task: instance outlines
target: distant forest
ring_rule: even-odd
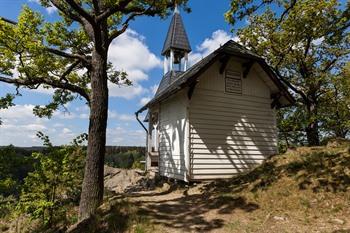
[[[106,146],[105,160],[105,164],[117,168],[123,168],[127,169],[136,168],[143,168],[143,166],[140,162],[144,160],[146,151],[145,147],[139,146]],[[0,146],[0,149],[5,149],[10,147],[13,152],[18,156],[15,157],[20,157],[27,158],[31,156],[33,152],[44,152],[48,148],[39,146],[31,147],[24,147],[4,146]]]

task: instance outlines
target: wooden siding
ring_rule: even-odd
[[[188,154],[188,134],[185,132],[188,132],[187,117],[187,99],[184,91],[177,94],[160,105],[159,130],[159,172],[161,176],[165,176],[182,180],[186,180],[186,173],[187,173],[185,157],[186,153]]]
[[[224,75],[219,74],[220,63],[216,63],[200,77],[199,82],[196,87],[189,105],[190,145],[190,176],[192,180],[223,178],[227,178],[239,173],[246,171],[263,162],[265,158],[277,152],[277,136],[275,112],[270,106],[271,102],[270,95],[271,94],[270,85],[261,78],[262,74],[258,74],[259,70],[253,67],[247,77],[242,79],[242,94],[237,94],[225,93],[225,88]],[[242,72],[241,64],[237,61],[230,61],[226,68],[236,71]]]

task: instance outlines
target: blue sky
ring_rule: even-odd
[[[171,18],[163,20],[159,18],[142,17],[131,23],[128,31],[112,43],[110,51],[109,58],[116,68],[126,70],[134,85],[128,88],[120,88],[116,86],[110,86],[109,119],[107,133],[107,145],[145,145],[145,133],[139,124],[135,121],[134,112],[138,109],[152,97],[162,76],[162,58],[160,54]],[[0,128],[0,145],[13,144],[17,146],[25,146],[42,145],[35,135],[38,130],[48,134],[55,145],[67,144],[76,136],[87,131],[88,119],[88,109],[82,101],[76,100],[67,106],[69,112],[59,111],[50,119],[43,119],[33,116],[32,111],[33,106],[45,104],[49,102],[52,90],[43,89],[22,91],[22,96],[15,100],[15,106],[7,110],[0,110],[0,116],[4,123]],[[181,12],[193,51],[190,55],[190,60],[192,64],[200,59],[234,36],[230,32],[230,27],[224,19],[223,14],[229,7],[229,0],[193,0],[188,3],[192,10],[190,14]],[[47,20],[53,21],[58,18],[55,8],[46,9],[41,7],[36,0],[0,0],[0,16],[16,20],[23,4],[28,4],[31,8],[43,13]],[[5,84],[0,84],[0,97],[9,92],[14,92],[14,88]]]

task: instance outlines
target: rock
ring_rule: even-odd
[[[273,219],[277,221],[285,221],[288,219],[286,217],[280,216],[274,216]]]
[[[117,174],[120,173],[121,169],[116,168],[107,166],[105,164],[104,169],[104,177],[108,176],[112,176]]]
[[[162,187],[162,190],[165,191],[169,190],[171,186],[167,183],[164,183]]]
[[[105,180],[104,185],[107,190],[112,191],[118,193],[123,193],[128,189],[135,186],[141,182],[141,179],[145,178],[143,173],[137,170],[129,169],[118,169],[112,168],[109,172],[109,176],[105,177]]]
[[[346,222],[345,221],[340,219],[334,218],[336,219],[332,219],[331,222],[332,223],[340,225],[342,225]]]

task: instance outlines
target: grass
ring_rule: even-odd
[[[232,230],[228,232],[292,232],[296,229],[301,232],[319,228],[321,232],[336,232],[343,229],[350,233],[350,228],[346,218],[350,213],[350,156],[348,143],[344,143],[335,147],[304,147],[289,151],[282,155],[275,156],[253,171],[230,180],[213,182],[204,191],[214,193],[218,196],[230,196],[245,198],[248,202],[255,203],[259,208],[248,215],[244,213],[236,213],[234,221],[226,224],[227,228]],[[335,224],[333,219],[339,219],[343,224]],[[249,219],[249,217],[261,220],[259,221]],[[249,224],[242,224],[245,220]]]
[[[99,232],[103,233],[116,232],[151,233],[162,232],[200,232],[214,230],[218,232],[312,232],[327,232],[331,233],[350,232],[350,171],[350,163],[349,142],[343,141],[339,143],[334,143],[326,147],[303,147],[290,150],[283,154],[275,156],[265,162],[260,166],[249,172],[228,180],[219,180],[189,188],[181,187],[175,191],[170,187],[169,191],[155,189],[154,195],[137,197],[109,196],[94,217],[82,223],[73,232]]]

